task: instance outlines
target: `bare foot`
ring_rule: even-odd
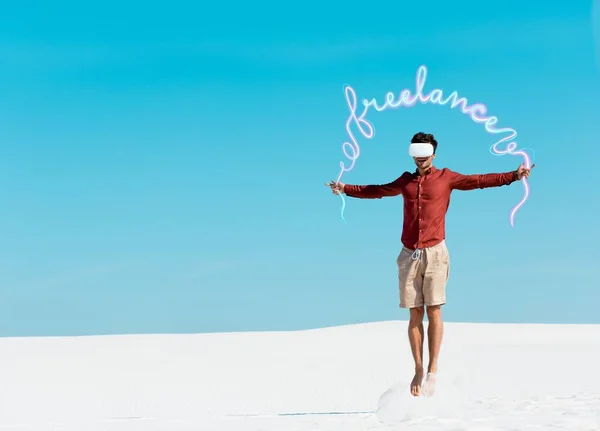
[[[436,374],[432,372],[428,373],[423,384],[423,395],[427,397],[430,397],[434,395],[435,391],[436,378]]]
[[[411,394],[416,397],[421,395],[421,386],[423,378],[423,370],[422,368],[420,369],[416,369],[415,375],[411,383]]]

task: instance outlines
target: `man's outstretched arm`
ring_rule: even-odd
[[[368,199],[379,199],[385,197],[390,197],[399,195],[402,193],[402,189],[407,182],[407,176],[404,174],[390,183],[378,185],[354,185],[339,183],[337,185],[337,189],[348,196],[357,198]],[[335,194],[335,188],[336,184],[332,182],[332,188]]]
[[[525,168],[522,164],[517,170],[504,173],[496,173],[480,174],[466,175],[450,171],[451,173],[450,183],[451,189],[458,190],[470,190],[504,186],[520,180],[524,177],[529,177],[530,172],[534,165],[530,168]]]

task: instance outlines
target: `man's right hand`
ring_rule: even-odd
[[[333,194],[337,195],[341,192],[342,193],[344,193],[344,190],[345,184],[341,182],[337,182],[331,181],[329,184],[325,183],[326,186],[330,187],[333,193]]]

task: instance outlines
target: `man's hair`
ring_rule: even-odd
[[[435,139],[433,134],[427,134],[423,132],[420,132],[415,134],[411,140],[411,143],[428,143],[432,144],[434,151],[434,155],[436,152],[438,143]]]

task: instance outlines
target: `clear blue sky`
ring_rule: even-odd
[[[416,70],[422,63],[430,69],[426,88],[440,87],[487,105],[501,125],[517,129],[519,146],[534,149],[536,166],[531,178],[532,195],[510,228],[507,215],[522,193],[521,183],[497,189],[454,193],[447,220],[447,238],[452,264],[445,318],[450,321],[599,323],[600,277],[599,180],[596,166],[600,129],[600,62],[596,61],[591,1],[562,0],[541,5],[514,0],[499,3],[427,1],[417,2],[341,3],[333,8],[314,1],[291,4],[167,2],[153,7],[143,1],[71,2],[3,5],[0,15],[0,200],[0,336],[299,329],[407,317],[407,311],[399,309],[395,260],[400,248],[402,197],[379,200],[347,200],[346,225],[340,219],[340,200],[322,185],[337,176],[347,113],[342,86],[349,83],[362,98],[382,98],[385,92],[413,88]],[[362,152],[355,169],[343,177],[347,183],[387,183],[414,166],[407,154],[407,141],[417,131],[434,132],[440,142],[435,165],[469,174],[515,170],[519,162],[515,157],[494,157],[488,151],[495,138],[455,109],[420,104],[412,109],[373,114],[376,138],[361,142]]]

